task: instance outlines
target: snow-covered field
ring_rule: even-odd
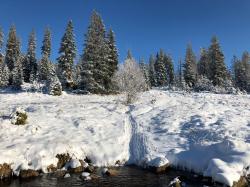
[[[250,165],[250,96],[244,95],[219,95],[204,93],[193,93],[189,94],[165,91],[153,90],[141,94],[136,103],[130,106],[123,105],[120,96],[74,95],[64,93],[61,97],[57,97],[35,93],[0,93],[0,159],[1,163],[9,163],[16,174],[22,169],[42,169],[45,173],[48,165],[57,163],[56,155],[60,153],[69,153],[74,159],[83,159],[87,156],[98,166],[114,165],[118,160],[143,166],[149,165],[160,166],[168,163],[172,165],[191,170],[207,176],[212,176],[216,181],[231,185],[243,175],[244,168]],[[10,121],[9,116],[15,107],[23,107],[28,114],[28,124],[21,126],[12,125]]]

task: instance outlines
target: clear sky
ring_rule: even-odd
[[[58,55],[59,44],[68,20],[72,19],[75,27],[75,32],[77,43],[78,53],[82,54],[84,35],[86,33],[89,22],[89,18],[93,9],[97,10],[102,16],[107,29],[112,27],[116,35],[117,44],[121,61],[125,58],[127,49],[131,49],[135,58],[144,58],[146,61],[151,53],[155,53],[161,48],[172,55],[175,62],[180,58],[184,58],[187,43],[191,43],[197,56],[200,48],[208,46],[212,35],[218,35],[227,63],[231,61],[232,56],[236,53],[239,57],[244,50],[250,50],[250,0],[0,0],[0,23],[6,35],[11,24],[15,24],[17,29],[18,34],[22,40],[22,50],[26,52],[27,44],[27,38],[33,27],[37,34],[38,49],[36,53],[40,54],[40,48],[44,29],[47,25],[51,27],[52,31],[52,59],[54,60]]]

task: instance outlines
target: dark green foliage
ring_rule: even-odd
[[[150,88],[151,87],[149,75],[149,66],[146,64],[145,64],[143,59],[140,59],[139,64],[139,66],[144,76],[145,81],[147,85],[147,88]]]
[[[82,70],[85,72],[81,75],[88,74],[88,76],[86,77],[82,77],[82,79],[81,84],[88,84],[94,86],[95,86],[94,91],[96,93],[107,93],[108,87],[107,80],[109,76],[109,69],[110,71],[108,60],[108,46],[106,40],[105,32],[105,28],[102,20],[100,16],[97,12],[94,11],[91,17],[91,21],[86,36],[85,43],[84,52],[82,60],[82,66],[83,64]],[[81,85],[81,88],[82,87],[89,88],[89,86]],[[84,64],[88,62],[88,65]],[[87,83],[90,82],[92,83]]]
[[[224,83],[227,78],[227,70],[224,61],[224,56],[222,52],[217,38],[215,37],[213,37],[211,41],[211,44],[209,50],[209,61],[211,73],[210,78],[215,86],[223,86]]]
[[[186,83],[189,87],[193,87],[196,82],[197,71],[196,62],[196,58],[193,52],[192,47],[189,43],[188,47],[187,45],[186,54],[184,68],[183,74],[184,72],[184,78]]]
[[[198,65],[198,74],[201,76],[209,78],[211,73],[210,74],[210,69],[209,58],[207,50],[204,48],[202,48],[201,51],[200,57],[197,67]]]
[[[18,39],[16,34],[16,30],[15,26],[11,26],[9,33],[7,42],[6,47],[5,63],[6,63],[10,71],[12,71],[14,69],[15,63],[18,59],[20,54],[20,44],[19,39]],[[10,85],[12,81],[10,79]]]
[[[172,85],[174,82],[174,68],[172,59],[170,55],[164,55],[164,60],[167,76],[167,83],[168,85]]]
[[[73,69],[74,59],[76,56],[76,48],[75,39],[73,31],[73,22],[71,21],[69,21],[64,35],[62,39],[61,44],[59,51],[60,57],[56,60],[58,60],[58,75],[63,87],[63,89],[68,89],[72,88],[74,84],[73,79]]]
[[[249,88],[250,82],[250,57],[248,52],[244,52],[241,60],[237,59],[237,57],[234,57],[233,60],[233,73],[234,77],[235,85],[242,90],[248,91],[249,93],[250,89],[250,86]]]
[[[164,53],[162,49],[161,49],[159,53],[157,53],[156,58],[155,67],[154,65],[155,70],[156,80],[156,86],[163,87],[161,86],[166,86],[167,82],[167,76],[166,67],[164,61]]]
[[[49,28],[47,27],[45,31],[43,42],[42,42],[43,44],[41,48],[42,52],[42,56],[45,56],[50,57],[51,53],[51,32]]]
[[[109,68],[107,77],[105,81],[105,84],[108,90],[114,89],[113,88],[112,81],[111,81],[114,74],[118,69],[118,52],[115,43],[115,39],[114,32],[110,29],[107,35],[107,39],[108,55],[108,59],[107,63],[108,67]]]
[[[149,74],[150,86],[152,87],[156,86],[156,81],[155,66],[155,57],[152,55],[150,55],[149,62]]]
[[[25,59],[23,63],[23,70],[24,82],[31,82],[35,79],[37,71],[37,67],[36,50],[36,40],[35,33],[36,32],[32,31],[29,37],[28,46],[27,54],[26,55]]]

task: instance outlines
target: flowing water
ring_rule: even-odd
[[[172,169],[163,174],[155,174],[149,171],[145,170],[135,167],[121,167],[117,169],[118,175],[110,177],[106,176],[102,176],[101,171],[97,171],[95,174],[101,176],[99,179],[87,181],[80,180],[80,174],[71,174],[71,178],[57,178],[49,174],[45,174],[33,179],[26,180],[22,180],[16,179],[10,181],[0,182],[0,187],[8,187],[6,186],[15,187],[66,187],[74,186],[95,187],[168,187],[170,182],[175,178],[179,176],[180,180],[183,182],[185,187],[202,187],[206,184],[202,182],[202,179],[192,174],[181,171],[175,170]]]

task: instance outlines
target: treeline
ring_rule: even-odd
[[[46,28],[42,44],[41,51],[42,55],[40,61],[36,56],[36,38],[35,33],[33,30],[29,37],[27,53],[25,54],[21,53],[20,48],[20,39],[17,35],[15,26],[11,26],[7,39],[5,53],[2,52],[4,40],[2,29],[0,29],[0,87],[10,87],[16,89],[20,89],[23,83],[44,83],[44,88],[51,94],[56,95],[60,95],[62,89],[65,90],[73,90],[80,89],[86,92],[105,94],[111,92],[113,89],[111,80],[118,67],[118,54],[116,46],[114,33],[112,30],[106,31],[104,24],[99,14],[95,10],[92,14],[89,27],[85,36],[84,49],[77,64],[74,63],[77,55],[76,50],[73,22],[69,21],[61,41],[59,52],[59,56],[56,62],[52,62],[50,59],[51,53],[51,30]]]
[[[84,48],[79,61],[75,63],[77,55],[74,32],[73,22],[69,21],[61,41],[58,57],[55,62],[51,62],[51,30],[46,27],[41,49],[41,59],[37,59],[36,54],[36,36],[33,30],[29,37],[27,51],[24,55],[20,50],[20,39],[17,35],[15,26],[11,27],[8,35],[4,54],[3,50],[4,36],[0,27],[0,87],[10,87],[19,90],[24,82],[29,83],[43,85],[44,90],[53,95],[60,95],[62,90],[72,91],[77,90],[83,93],[92,93],[105,94],[117,92],[117,88],[114,82],[113,78],[118,68],[118,53],[114,33],[111,29],[107,31],[100,15],[94,11],[91,16],[90,23],[85,37]],[[243,53],[242,59],[234,57],[230,68],[227,67],[224,61],[224,56],[217,38],[213,36],[210,47],[201,49],[199,60],[194,53],[191,44],[187,46],[185,59],[184,62],[179,61],[176,72],[174,69],[174,63],[170,55],[161,50],[157,54],[151,55],[148,62],[139,59],[139,66],[144,76],[148,89],[152,87],[173,87],[188,90],[203,91],[234,92],[238,90],[250,92],[250,56],[248,52]],[[127,59],[133,59],[131,52],[129,50]]]

